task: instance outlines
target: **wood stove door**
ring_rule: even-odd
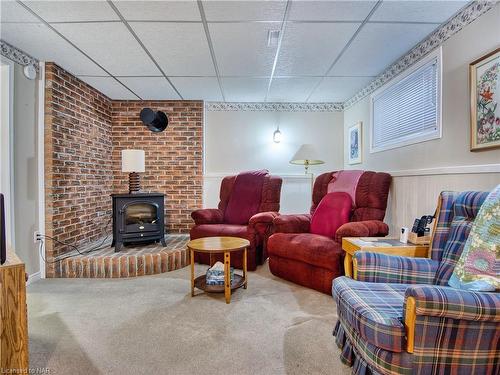
[[[121,233],[136,233],[155,232],[159,230],[159,208],[158,204],[148,201],[136,201],[126,204],[122,209],[122,214]]]

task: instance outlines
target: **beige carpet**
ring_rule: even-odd
[[[28,287],[28,300],[30,351],[30,368],[49,368],[51,374],[254,374],[350,374],[350,369],[342,365],[338,357],[339,353],[331,333],[336,319],[335,305],[331,297],[273,277],[265,264],[258,271],[249,273],[249,289],[234,292],[231,305],[226,305],[222,294],[190,296],[189,267],[159,275],[127,279],[43,279]],[[197,272],[203,272],[203,266],[197,265]]]

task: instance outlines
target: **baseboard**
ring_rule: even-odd
[[[29,275],[29,276],[28,280],[26,284],[27,286],[41,279],[41,272],[39,271]]]

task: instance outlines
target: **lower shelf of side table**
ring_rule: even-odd
[[[206,275],[202,275],[197,277],[194,281],[195,287],[209,293],[224,293],[224,285],[206,285]],[[233,279],[231,285],[231,290],[234,290],[244,286],[245,282],[243,276],[234,273]]]

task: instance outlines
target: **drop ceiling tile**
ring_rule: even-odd
[[[372,76],[380,74],[385,68],[413,47],[435,29],[437,25],[431,24],[398,24],[370,23],[365,25],[361,31],[328,75],[349,76],[355,75],[360,76]]]
[[[338,102],[347,100],[372,81],[376,77],[325,77],[319,85],[314,91],[309,99],[310,102]]]
[[[49,22],[66,22],[119,20],[118,16],[105,0],[81,1],[39,1],[25,1],[25,4],[46,21]]]
[[[215,24],[211,23],[209,27],[217,61],[221,75],[232,76],[267,76],[271,74],[273,62],[276,51],[276,47],[267,47],[267,38],[268,30],[275,29],[274,23],[233,23]]]
[[[292,1],[288,20],[331,21],[363,21],[367,16],[376,3],[376,1]]]
[[[269,79],[265,78],[246,78],[224,77],[222,79],[223,88],[225,95],[227,101],[256,102],[264,101],[266,95]]]
[[[360,25],[359,23],[292,23],[287,25],[284,35],[277,66],[276,74],[281,75],[324,75],[334,60],[344,47]]]
[[[384,21],[407,22],[429,22],[442,23],[458,11],[468,3],[467,1],[391,1],[389,2],[383,2],[379,8],[375,12],[370,19],[370,21]]]
[[[116,77],[144,100],[155,100],[180,99],[180,98],[172,87],[162,75],[161,77]]]
[[[111,99],[118,100],[137,100],[138,98],[113,78],[111,77],[90,77],[87,76],[83,77],[78,77],[83,81],[87,83],[107,96]]]
[[[199,11],[196,1],[173,1],[169,0],[161,1],[115,1],[113,2],[125,19],[130,20],[143,21],[147,20],[162,21],[201,21],[201,17]]]
[[[14,0],[2,0],[0,3],[0,16],[1,22],[40,22],[37,17],[36,17]]]
[[[203,1],[203,5],[207,21],[260,21],[282,21],[286,5],[286,1],[280,1],[274,0],[272,1]]]
[[[188,76],[194,75],[207,76],[214,76],[215,72],[203,26],[201,23],[156,23],[132,22],[130,25],[167,75]]]
[[[147,75],[155,76],[162,75],[132,35],[122,23],[63,23],[52,25],[62,34],[99,63],[113,75],[120,76],[140,76]]]
[[[54,62],[75,75],[107,75],[105,72],[84,55],[68,43],[56,33],[48,27],[43,24],[27,23],[6,23],[0,25],[0,32],[2,39],[38,59],[42,61],[50,61]]]
[[[273,79],[268,99],[268,101],[275,102],[273,101],[282,102],[305,102],[308,96],[320,79],[319,77],[294,77],[290,78],[275,78]]]
[[[220,90],[217,78],[215,77],[171,77],[170,79],[174,85],[180,92],[184,99],[191,100],[219,101],[223,100]]]

